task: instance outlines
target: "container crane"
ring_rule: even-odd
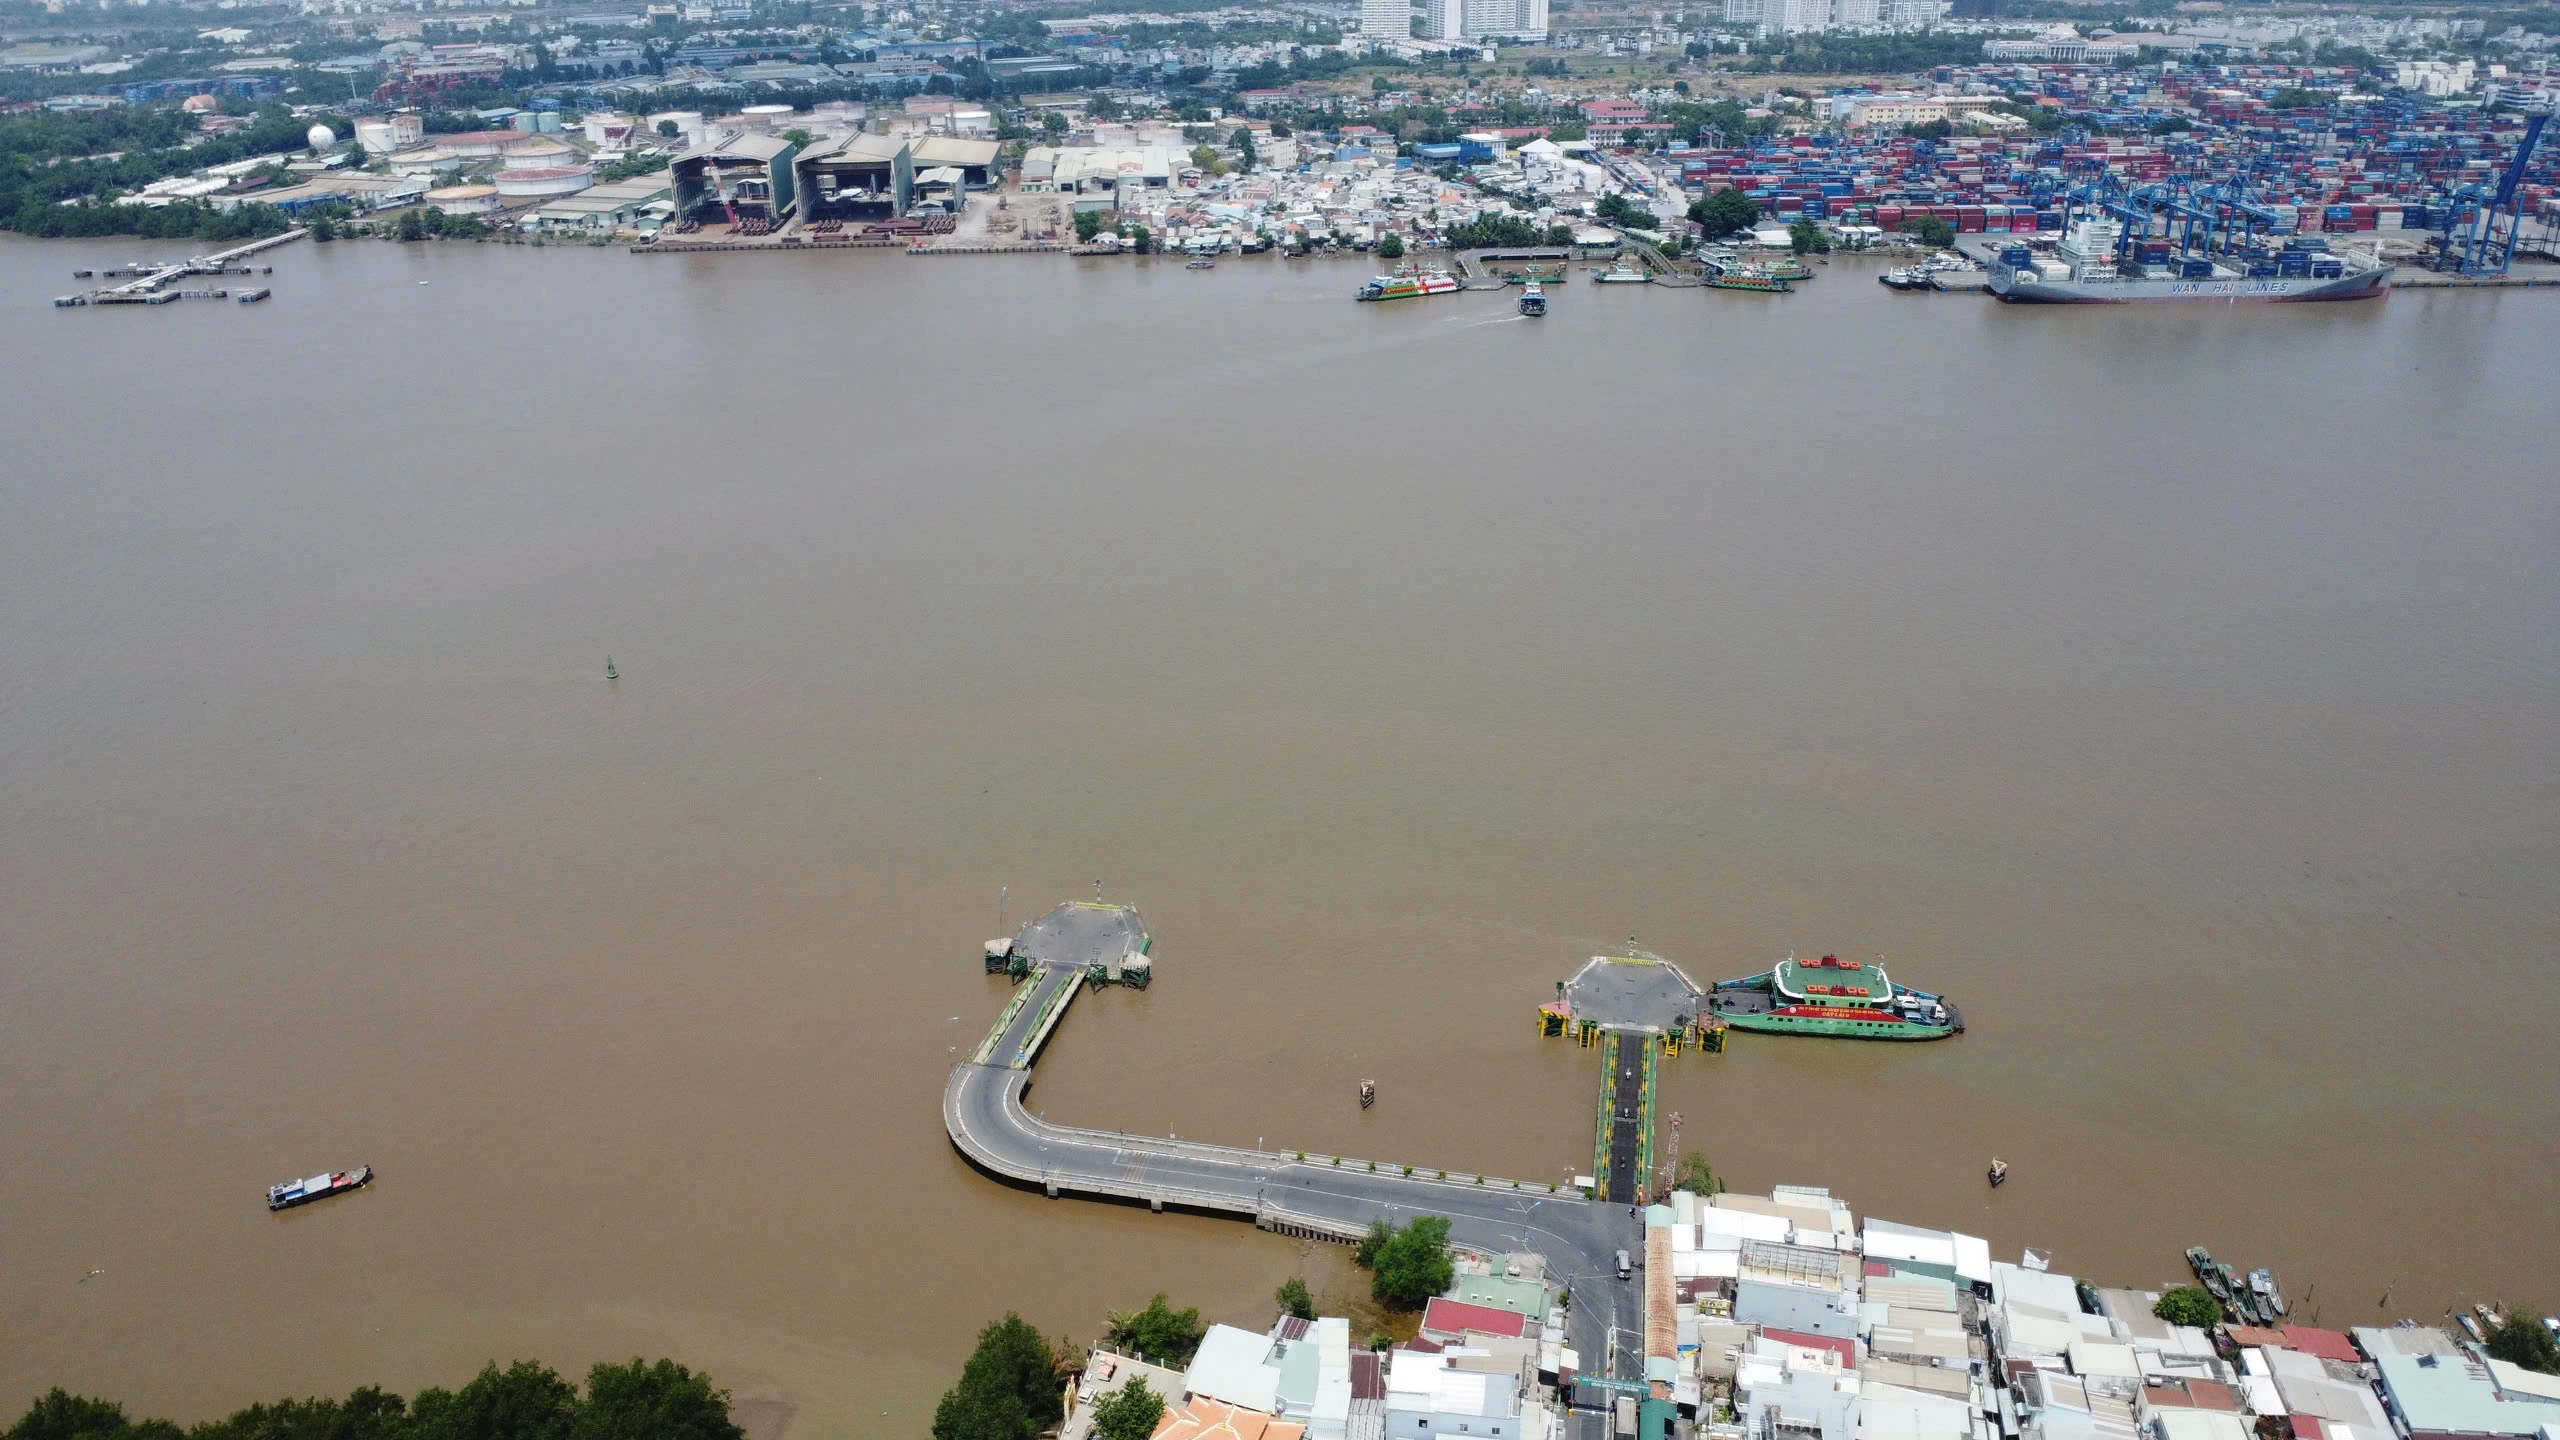
[[[2443,222],[2430,241],[2432,252],[2428,261],[2431,269],[2474,277],[2505,276],[2508,272],[2520,225],[2519,186],[2555,105],[2550,97],[2540,97],[2525,112],[2525,127],[2512,162],[2493,188],[2475,184],[2462,186],[2448,195]]]

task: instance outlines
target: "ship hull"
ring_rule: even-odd
[[[1721,1017],[1733,1029],[1770,1033],[1885,1041],[1915,1042],[1946,1039],[1956,1033],[1954,1026],[1935,1026],[1876,1016],[1802,1015],[1780,1012],[1763,1013],[1726,1013]]]
[[[2392,269],[2387,266],[2329,278],[2292,277],[2188,279],[2156,278],[2095,281],[2028,279],[2008,267],[1993,265],[1987,287],[2004,302],[2030,304],[2231,303],[2299,303],[2379,299],[2389,293]]]

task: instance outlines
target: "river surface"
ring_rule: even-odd
[[[460,1383],[487,1358],[682,1357],[800,1436],[918,1436],[981,1324],[1008,1309],[1081,1340],[1155,1290],[1255,1326],[1288,1273],[1340,1285],[1340,1259],[1239,1225],[1024,1195],[968,1170],[940,1130],[940,1086],[1002,1004],[980,943],[1094,884],[1141,907],[1157,938],[1154,989],[1088,994],[1055,1037],[1030,1102],[1053,1119],[1557,1180],[1590,1165],[1592,1057],[1532,1030],[1555,981],[1630,936],[1710,981],[1788,953],[1887,954],[1897,979],[1954,995],[1971,1033],[1920,1048],[1756,1038],[1666,1064],[1666,1103],[1736,1188],[1821,1183],[1884,1218],[1970,1230],[2109,1284],[2169,1281],[2187,1244],[2273,1267],[2327,1325],[2438,1315],[2455,1299],[2560,1299],[2549,1184],[2560,1168],[2560,509],[2551,425],[2560,295],[2405,292],[2376,305],[2072,311],[1890,294],[1846,262],[1786,299],[1570,284],[1534,323],[1498,295],[1354,306],[1362,265],[746,256],[342,243],[277,251],[270,303],[52,312],[70,270],[153,246],[0,244],[0,408],[0,1283],[0,1412],[57,1383],[190,1421],[279,1394]],[[367,1161],[371,1192],[272,1218],[262,1186]]]

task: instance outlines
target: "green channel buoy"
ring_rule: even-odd
[[[605,678],[610,681],[618,679],[618,674],[609,654],[605,666]]]

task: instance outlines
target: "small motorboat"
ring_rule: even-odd
[[[1987,1175],[1989,1185],[1996,1188],[2004,1184],[2009,1169],[2005,1162],[1995,1157],[1990,1164]]]
[[[1203,270],[1214,268],[1214,260],[1204,255],[1196,255],[1186,262],[1186,269]]]
[[[369,1165],[361,1165],[350,1171],[325,1173],[305,1179],[294,1180],[271,1186],[267,1196],[267,1206],[272,1211],[281,1211],[365,1187],[375,1176]]]
[[[2475,1342],[2485,1342],[2486,1337],[2482,1326],[2469,1312],[2457,1313],[2455,1318]]]
[[[1359,1085],[1359,1104],[1364,1110],[1373,1106],[1376,1099],[1376,1089],[1374,1081],[1364,1078]]]

